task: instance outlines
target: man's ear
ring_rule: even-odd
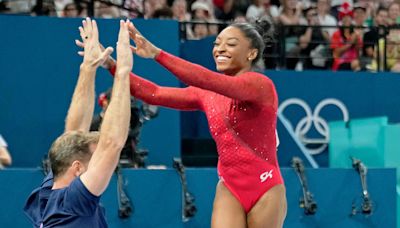
[[[79,176],[85,171],[85,169],[82,163],[83,162],[81,162],[77,160],[73,161],[73,162],[71,166],[73,171],[74,176],[78,177]]]

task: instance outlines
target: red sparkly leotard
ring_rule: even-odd
[[[178,88],[162,87],[131,73],[131,91],[132,95],[148,103],[183,110],[201,110],[206,114],[211,134],[216,143],[219,156],[218,167],[218,174],[225,185],[240,202],[247,214],[264,193],[277,184],[284,184],[279,168],[277,157],[275,132],[276,126],[278,100],[274,86],[271,80],[263,75],[255,72],[247,72],[233,77],[211,71],[201,66],[186,61],[162,51],[155,59],[184,83],[190,86],[185,88]],[[110,73],[114,73],[116,69],[112,69]]]

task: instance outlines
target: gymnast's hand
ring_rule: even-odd
[[[107,61],[113,51],[113,47],[108,47],[104,49],[99,42],[98,31],[97,24],[95,20],[91,20],[90,18],[86,18],[86,20],[82,21],[83,27],[81,26],[79,27],[80,35],[83,41],[75,40],[76,44],[85,50],[77,53],[84,57],[83,62],[89,64],[90,66],[97,67]]]
[[[131,39],[133,39],[134,43],[135,43],[136,47],[131,46],[131,48],[132,52],[143,58],[154,58],[159,54],[161,50],[155,46],[144,37],[141,34],[131,22],[129,25],[129,31]]]

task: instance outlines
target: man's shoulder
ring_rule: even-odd
[[[98,204],[100,200],[100,196],[97,196],[91,193],[84,184],[81,180],[80,177],[76,177],[65,190],[65,192],[66,196],[70,199],[67,200],[70,200],[76,204],[80,204],[84,202],[88,204],[92,204],[93,206]]]
[[[100,197],[95,196],[89,192],[80,180],[80,177],[76,178],[66,187],[58,189],[52,189],[48,197],[48,201],[46,207],[46,214],[56,214],[59,212],[68,212],[68,213],[80,216],[89,216],[93,215],[99,206]]]
[[[105,220],[104,208],[101,207],[98,200],[88,198],[82,191],[82,186],[78,183],[81,181],[77,177],[70,185],[64,188],[52,190],[42,215],[42,220],[45,225],[56,223],[61,224],[66,227],[107,227]]]
[[[53,175],[51,171],[43,180],[39,188],[34,189],[28,197],[27,204],[26,206],[28,206],[28,204],[38,204],[40,200],[44,200],[43,199],[47,200],[51,193],[52,192],[51,189],[53,185]]]
[[[86,188],[78,176],[67,186],[63,188],[57,189],[52,189],[53,183],[49,184],[53,180],[46,178],[42,185],[38,190],[38,194],[47,197],[49,202],[56,204],[61,204],[67,206],[72,206],[72,208],[74,204],[88,203],[88,202],[96,204],[99,202],[100,197],[94,195]]]
[[[42,213],[45,209],[47,205],[47,203],[52,194],[53,178],[53,177],[52,173],[49,173],[44,179],[42,182],[41,186],[33,190],[31,194],[29,195],[24,207],[24,211],[25,213],[32,222],[33,224],[37,225],[41,222],[42,218]]]

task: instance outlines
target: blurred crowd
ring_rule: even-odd
[[[395,28],[400,22],[400,0],[95,0],[0,0],[0,11],[4,13],[19,13],[24,12],[33,15],[42,15],[64,17],[88,17],[89,6],[93,8],[93,16],[100,18],[118,18],[122,17],[151,19],[152,18],[177,20],[186,23],[184,34],[186,39],[201,39],[208,36],[217,34],[221,29],[223,23],[263,20],[268,20],[276,25],[276,44],[267,48],[266,53],[267,58],[263,65],[267,68],[275,68],[282,67],[299,70],[306,69],[329,69],[336,70],[371,71],[386,70],[400,72],[400,51],[398,43],[400,42],[400,30]]]

